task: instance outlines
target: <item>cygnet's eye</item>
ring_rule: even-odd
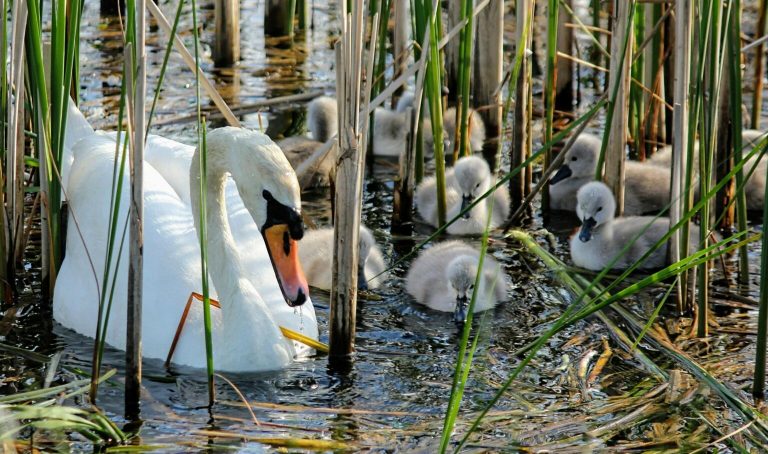
[[[474,290],[474,284],[472,284],[469,286],[469,290],[470,292]]]
[[[480,183],[477,183],[475,187],[476,189],[480,187]]]
[[[603,207],[602,206],[598,208],[597,211],[598,212],[602,211]]]
[[[577,158],[578,157],[574,156],[570,159],[573,161],[577,161]]]

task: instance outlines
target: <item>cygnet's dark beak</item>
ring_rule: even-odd
[[[471,195],[462,195],[462,197],[461,212],[465,212],[462,216],[463,219],[469,219],[470,217],[470,211],[465,211],[472,203],[474,199],[475,198]]]
[[[548,184],[553,185],[571,176],[572,175],[572,171],[568,165],[564,163],[558,170],[554,176],[550,180]]]
[[[581,229],[579,235],[579,239],[583,242],[588,242],[592,237],[592,231],[597,223],[593,217],[583,220]]]
[[[368,291],[367,280],[365,274],[365,265],[361,260],[358,266],[358,290]]]
[[[457,296],[455,309],[454,316],[454,322],[458,325],[463,325],[466,321],[468,313],[469,305],[469,299],[465,294],[464,296]]]

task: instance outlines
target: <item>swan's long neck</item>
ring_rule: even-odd
[[[225,191],[229,173],[227,156],[222,153],[210,152],[214,149],[209,148],[207,155],[207,182],[205,190],[207,206],[206,221],[206,233],[208,241],[208,259],[209,273],[222,299],[224,295],[231,296],[237,289],[228,284],[236,282],[234,278],[242,275],[240,259],[231,231],[227,215]],[[197,148],[192,159],[190,174],[190,200],[198,236],[200,231],[200,167],[199,152]]]

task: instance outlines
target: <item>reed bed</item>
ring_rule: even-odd
[[[768,145],[768,138],[749,148],[743,145],[742,2],[675,2],[675,41],[670,40],[670,6],[641,2],[618,3],[608,45],[603,45],[607,22],[600,12],[606,2],[590,1],[592,19],[562,0],[547,1],[545,14],[534,15],[534,1],[515,6],[528,17],[516,17],[514,51],[504,55],[507,76],[494,93],[506,93],[503,105],[475,106],[476,13],[488,3],[461,0],[456,28],[444,31],[441,1],[411,1],[413,65],[398,64],[391,78],[390,65],[403,43],[388,43],[392,9],[402,3],[385,0],[338,4],[342,45],[336,65],[342,127],[340,169],[343,180],[336,195],[337,244],[355,243],[362,206],[364,158],[371,169],[379,170],[379,162],[361,149],[378,128],[372,112],[405,84],[415,82],[408,160],[399,174],[418,181],[433,170],[436,177],[438,229],[412,238],[386,271],[392,273],[500,187],[511,184],[513,213],[504,228],[520,222],[523,210],[551,219],[547,181],[574,140],[556,155],[556,146],[597,123],[605,130],[595,178],[608,180],[622,203],[624,152],[643,161],[668,138],[672,144],[671,203],[655,217],[670,215],[670,231],[636,263],[617,274],[609,266],[593,275],[569,267],[560,246],[547,234],[514,230],[506,235],[490,229],[491,210],[481,237],[476,290],[486,254],[509,255],[524,265],[531,281],[547,284],[558,309],[536,322],[516,350],[502,351],[493,332],[499,325],[492,312],[473,315],[477,294],[471,296],[468,319],[452,339],[450,375],[438,383],[445,399],[426,412],[403,407],[382,409],[360,408],[343,401],[328,407],[253,402],[229,380],[241,401],[215,399],[221,388],[216,385],[207,265],[206,118],[200,87],[215,91],[200,69],[205,67],[198,3],[179,1],[167,41],[148,116],[143,120],[143,13],[136,17],[137,0],[127,0],[121,39],[125,58],[117,105],[117,134],[105,269],[92,271],[101,281],[90,375],[64,361],[15,346],[0,345],[0,351],[69,375],[71,381],[0,397],[0,431],[0,440],[15,448],[43,433],[43,446],[65,445],[64,437],[76,434],[94,445],[133,449],[123,445],[138,434],[117,428],[110,415],[96,407],[99,387],[115,383],[114,369],[103,373],[106,335],[127,230],[129,208],[119,204],[130,151],[138,155],[158,111],[166,76],[177,34],[191,34],[195,52],[186,58],[194,73],[194,132],[200,151],[200,240],[205,327],[207,408],[216,420],[189,435],[190,446],[211,448],[239,442],[312,450],[361,450],[393,445],[405,449],[439,444],[439,452],[477,450],[675,449],[689,451],[725,448],[743,452],[768,446],[768,428],[759,401],[764,398],[768,313],[768,240],[762,237],[758,294],[738,295],[750,286],[750,252],[761,238],[748,223],[746,187]],[[79,89],[81,2],[52,2],[49,17],[38,2],[2,2],[1,61],[10,63],[0,76],[0,108],[9,112],[0,139],[2,151],[22,149],[1,161],[0,184],[7,187],[0,239],[0,264],[13,262],[20,229],[18,180],[31,187],[16,163],[26,145],[35,148],[40,182],[44,283],[51,291],[64,254],[60,173],[69,97]],[[451,161],[470,154],[470,110],[501,109],[501,149],[508,145],[509,120],[514,125],[514,150],[488,190],[450,220],[446,195]],[[350,359],[355,347],[356,299],[356,253],[338,247],[331,322],[346,331],[342,346],[331,333],[331,357]],[[576,85],[595,96],[571,113],[555,110],[558,61],[578,62]],[[282,5],[272,33],[293,39],[295,25],[308,32],[307,1],[290,1]],[[29,8],[23,63],[8,40],[22,4]],[[643,259],[670,242],[670,265],[647,275],[637,272]],[[349,432],[321,434],[314,413],[351,421]],[[528,38],[535,35],[544,63],[544,77],[534,76]],[[714,265],[737,252],[738,284]],[[557,47],[563,29],[576,33],[575,56]],[[442,48],[453,39],[458,50],[457,68],[447,68]],[[751,123],[759,126],[762,77],[757,77]],[[446,137],[446,107],[456,107],[455,137]],[[214,101],[231,125],[242,121],[214,94]],[[692,222],[699,224],[698,251],[687,252]],[[358,355],[396,355],[404,352],[358,349]],[[432,137],[433,157],[424,156],[424,135]],[[557,385],[558,393],[541,384],[539,373]],[[51,40],[51,62],[46,64],[43,41]],[[543,99],[532,102],[532,87],[543,87]],[[758,29],[765,29],[765,5],[761,2]],[[0,280],[13,291],[12,275],[0,273]],[[562,361],[557,367],[542,363],[542,355]],[[26,101],[14,118],[14,96]],[[527,227],[548,227],[536,215]],[[69,228],[77,229],[77,213],[71,213]],[[331,368],[346,381],[349,370]],[[191,30],[185,30],[184,14],[191,15]],[[86,392],[91,406],[77,406]],[[583,330],[596,325],[604,336]],[[633,238],[611,265],[633,246]],[[585,90],[590,75],[599,82]],[[162,378],[178,384],[179,378],[170,374]],[[546,22],[546,34],[535,33]],[[159,404],[170,415],[175,409]],[[140,448],[166,447],[151,443]]]

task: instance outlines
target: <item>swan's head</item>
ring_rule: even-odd
[[[460,324],[465,322],[467,317],[471,297],[474,290],[474,285],[478,264],[478,260],[474,257],[467,255],[461,255],[451,260],[446,269],[446,277],[452,290],[455,294],[455,299],[454,321]]]
[[[486,161],[482,157],[476,156],[469,156],[461,158],[457,161],[454,167],[454,175],[461,192],[462,200],[461,210],[464,211],[479,196],[485,193],[489,188],[491,177],[490,169]],[[465,219],[470,218],[469,210],[463,214]]]
[[[583,133],[577,137],[572,146],[565,155],[563,163],[554,176],[550,179],[549,184],[553,185],[570,177],[580,178],[593,176],[597,165],[597,161],[602,144],[599,137],[589,134]]]
[[[246,129],[226,127],[214,130],[206,136],[211,165],[224,165],[235,182],[246,209],[259,227],[266,245],[284,297],[290,306],[298,306],[307,301],[309,294],[308,285],[298,258],[298,241],[303,237],[304,229],[301,214],[300,188],[294,171],[278,146],[266,135]],[[227,157],[226,162],[214,163],[215,157]]]
[[[307,113],[307,121],[309,130],[315,140],[324,143],[337,133],[338,127],[338,116],[337,103],[336,99],[326,96],[320,96],[311,101],[308,106]]]
[[[595,181],[584,185],[577,191],[577,204],[576,211],[582,225],[579,235],[579,239],[583,242],[588,242],[592,237],[593,230],[599,226],[613,219],[616,207],[614,196],[610,189],[603,182]]]
[[[358,275],[358,288],[362,290],[368,290],[367,279],[365,273],[366,264],[371,252],[372,248],[375,247],[375,240],[371,232],[365,227],[361,225],[359,235]]]

